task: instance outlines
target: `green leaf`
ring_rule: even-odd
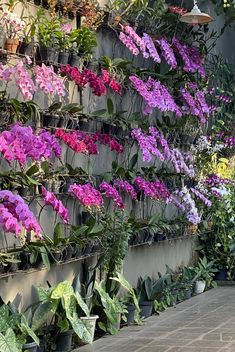
[[[0,335],[0,351],[3,352],[19,352],[22,350],[18,348],[16,337],[14,331],[10,328],[8,328],[4,336],[1,332]]]
[[[31,324],[32,330],[37,331],[46,323],[51,314],[51,303],[47,301],[48,302],[43,302],[38,306],[33,315],[32,322],[32,326]]]
[[[54,229],[54,243],[56,246],[61,243],[61,242],[63,238],[63,227],[61,223],[57,223]]]
[[[40,250],[41,255],[42,259],[44,265],[46,266],[47,270],[50,270],[50,262],[47,251],[45,247],[41,247]]]
[[[93,227],[89,230],[89,234],[96,234],[101,232],[105,229],[104,228],[102,224],[95,223]]]
[[[130,161],[128,169],[129,168],[131,170],[133,170],[137,163],[138,159],[138,153],[137,153],[133,155]]]
[[[39,340],[35,333],[34,332],[29,326],[27,321],[24,315],[21,316],[21,321],[20,328],[23,332],[24,330],[25,336],[28,336],[32,338],[34,342],[36,342],[38,346],[39,344]]]
[[[111,115],[114,113],[114,106],[112,100],[113,99],[108,98],[107,101],[107,106],[108,114]]]
[[[26,172],[27,175],[30,176],[31,176],[37,172],[38,172],[38,166],[35,164],[31,166]]]

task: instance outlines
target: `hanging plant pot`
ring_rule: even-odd
[[[34,42],[32,41],[28,43],[24,41],[20,42],[18,49],[18,52],[23,55],[25,55],[32,56],[34,51]]]
[[[69,59],[70,53],[68,52],[60,52],[59,55],[58,59],[58,63],[62,65],[67,65],[69,61]]]
[[[153,302],[151,301],[143,301],[145,302],[141,302],[139,303],[140,309],[140,314],[141,318],[145,318],[143,319],[150,317],[152,315],[153,307]]]
[[[195,294],[200,294],[204,292],[206,286],[206,282],[202,280],[197,280],[195,284]]]
[[[38,346],[35,342],[29,342],[31,343],[27,343],[23,345],[22,350],[22,351],[29,352],[37,352]]]
[[[135,318],[135,314],[136,308],[134,305],[127,305],[126,308],[126,310],[129,312],[125,313],[126,321],[127,325],[132,325],[130,324],[134,323]]]
[[[20,258],[21,262],[19,266],[20,270],[29,270],[31,268],[30,259],[30,253],[26,251],[25,251],[20,254]]]
[[[80,67],[81,63],[81,59],[80,58],[77,54],[73,53],[70,54],[69,62],[70,66],[75,67]]]
[[[61,251],[52,251],[50,254],[50,262],[53,263],[58,263],[62,261],[62,256],[63,256]]]
[[[62,253],[63,257],[63,261],[67,261],[71,259],[73,255],[74,251],[74,248],[70,245],[68,245],[63,251]]]
[[[19,40],[17,39],[6,39],[4,47],[5,49],[6,50],[11,53],[16,53],[17,51],[17,49],[19,45]]]
[[[53,64],[57,64],[58,62],[58,52],[55,48],[47,47],[40,45],[39,47],[39,51],[42,63],[43,62]]]
[[[64,332],[59,334],[56,340],[56,352],[70,352],[72,349],[72,344],[73,330],[68,330],[70,331]]]

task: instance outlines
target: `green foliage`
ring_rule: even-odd
[[[206,282],[206,286],[209,287],[212,285],[213,286],[215,286],[215,283],[213,281],[214,273],[218,271],[215,267],[214,262],[215,261],[210,261],[209,263],[206,257],[202,257],[204,258],[200,258],[199,261],[198,266],[195,267],[195,272],[196,274],[192,282],[194,282],[197,280],[202,280]]]
[[[85,326],[78,315],[77,310],[79,306],[87,317],[89,315],[89,311],[87,306],[78,292],[75,292],[72,286],[66,281],[64,281],[53,287],[47,290],[40,288],[38,290],[39,299],[39,303],[34,311],[32,322],[33,327],[38,329],[44,325],[47,322],[48,318],[51,314],[55,315],[55,319],[56,325],[60,332],[68,331],[71,327],[83,342],[91,343],[92,341],[91,331]]]
[[[24,343],[25,343],[27,338],[30,337],[39,345],[39,340],[35,334],[33,330],[29,325],[24,315],[18,311],[16,307],[11,303],[9,304],[3,304],[0,308],[0,350],[4,352],[20,352]]]
[[[94,288],[95,292],[95,303],[98,307],[102,308],[102,310],[104,314],[104,319],[98,323],[100,329],[111,334],[112,335],[117,333],[118,331],[118,324],[120,320],[120,316],[125,313],[126,313],[126,310],[124,304],[120,302],[118,298],[116,297],[111,298],[107,291],[106,290],[106,285],[104,281],[102,281],[98,284],[96,281]]]
[[[111,278],[111,279],[120,283],[121,287],[127,291],[127,294],[122,297],[121,300],[124,304],[134,304],[135,308],[136,308],[135,313],[135,321],[136,323],[140,323],[140,317],[139,312],[140,314],[140,309],[138,301],[135,290],[132,286],[125,278],[121,273],[117,273],[117,277],[115,277]]]
[[[70,38],[72,45],[73,43],[73,47],[72,49],[76,54],[85,58],[90,58],[92,55],[94,47],[96,47],[97,43],[96,37],[95,33],[90,30],[90,29],[83,27],[73,31],[71,34],[71,38]]]
[[[164,275],[159,277],[156,281],[152,280],[148,275],[143,278],[140,277],[138,281],[138,288],[137,286],[138,298],[139,302],[149,301],[153,301],[157,299],[157,298],[161,296],[164,290],[167,286],[170,275],[169,273],[164,274]]]
[[[61,31],[60,22],[59,18],[55,17],[53,19],[49,18],[45,15],[42,15],[40,19],[38,27],[39,31],[39,43],[44,46],[47,47],[58,47],[59,45],[59,39],[61,36]]]

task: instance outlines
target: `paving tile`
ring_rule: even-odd
[[[168,352],[169,348],[169,346],[154,346],[148,347],[149,346],[142,348],[139,350],[137,351],[140,352]]]
[[[190,343],[192,341],[190,340],[181,340],[172,339],[165,338],[167,339],[156,339],[152,342],[151,342],[149,346],[154,345],[162,345],[166,346],[165,345],[170,347],[171,346],[179,347],[184,346]]]
[[[165,311],[159,316],[154,316],[145,320],[142,326],[133,326],[125,327],[115,336],[107,336],[94,342],[93,346],[86,346],[77,349],[73,352],[235,352],[235,301],[234,288],[226,287],[221,287],[206,292]]]
[[[194,347],[192,346],[199,347],[205,347],[203,348],[209,347],[213,348],[215,347],[217,348],[228,347],[228,343],[226,342],[219,341],[213,340],[194,340],[196,341],[192,341],[189,345],[189,348]]]
[[[183,348],[178,349],[174,348],[170,349],[166,352],[220,352],[220,349],[218,348],[208,348],[194,347],[190,347],[190,349],[187,347],[185,347]]]

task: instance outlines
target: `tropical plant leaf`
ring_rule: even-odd
[[[0,351],[3,352],[19,352],[22,350],[18,348],[16,337],[14,331],[10,328],[9,327],[6,331],[5,335],[4,336],[1,332],[0,335]]]

